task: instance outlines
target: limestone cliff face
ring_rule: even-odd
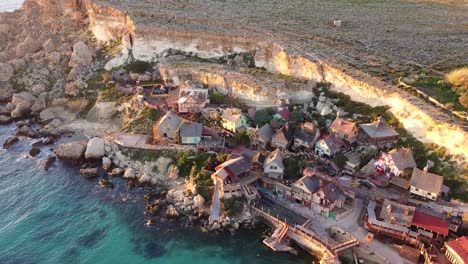
[[[275,79],[271,76],[254,76],[233,71],[230,71],[221,65],[217,65],[197,63],[172,63],[170,64],[164,64],[159,67],[162,76],[165,81],[173,85],[179,85],[187,80],[198,81],[219,93],[241,99],[248,105],[263,107],[269,107],[277,105],[283,100],[298,103],[309,102],[314,95],[312,90],[315,84],[314,82],[295,82]]]
[[[79,10],[89,21],[89,28],[99,41],[109,41],[113,39],[122,39],[124,44],[123,57],[131,50],[134,57],[141,60],[151,60],[169,48],[195,54],[201,57],[207,58],[242,52],[249,52],[255,55],[255,63],[257,67],[264,67],[270,71],[313,81],[327,81],[333,83],[333,88],[349,95],[355,100],[374,105],[390,105],[392,111],[403,123],[408,130],[425,142],[434,142],[449,149],[451,153],[465,156],[468,151],[468,135],[460,123],[421,99],[396,88],[380,82],[360,72],[345,68],[341,65],[330,65],[327,61],[322,61],[288,47],[286,43],[272,43],[266,40],[234,35],[204,32],[184,31],[179,28],[150,28],[140,24],[136,25],[126,12],[101,3],[97,0],[27,0],[41,7],[48,16],[72,14],[76,15]],[[255,85],[256,78],[249,79],[245,76],[236,76],[232,73],[221,74],[219,71],[186,69],[186,74],[207,84],[248,102],[263,105],[267,102],[271,103],[281,97],[277,90],[284,92],[288,90],[275,88],[271,91],[259,88],[262,84]],[[166,69],[167,77],[176,82],[181,70]],[[304,85],[303,90],[294,91],[292,96],[307,95],[310,87]],[[123,63],[122,58],[113,62]]]

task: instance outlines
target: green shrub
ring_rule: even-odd
[[[149,72],[153,71],[152,70],[153,65],[154,64],[149,62],[136,60],[129,63],[125,66],[126,71],[142,74],[148,71]]]
[[[222,198],[224,199],[221,200],[224,206],[224,210],[227,214],[230,217],[238,215],[241,213],[244,207],[247,202],[247,200],[244,196],[238,197],[234,196],[234,197],[226,199]]]
[[[164,112],[144,106],[141,111],[137,113],[135,117],[134,117],[123,126],[121,130],[124,132],[128,132],[140,134],[151,135],[153,134],[152,128],[155,122],[159,120],[164,114]]]

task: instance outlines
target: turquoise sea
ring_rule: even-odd
[[[47,173],[40,166],[38,161],[51,153],[50,147],[44,147],[38,158],[30,158],[27,154],[33,141],[24,138],[17,144],[7,151],[0,148],[0,264],[73,263],[87,263],[91,264],[106,263],[158,263],[162,264],[257,263],[312,263],[313,258],[300,250],[299,256],[273,253],[262,245],[262,235],[266,227],[262,226],[255,230],[238,231],[235,235],[206,233],[183,226],[179,223],[159,223],[155,229],[145,228],[143,212],[144,202],[142,198],[144,189],[126,190],[121,179],[112,179],[116,184],[116,189],[105,189],[97,186],[97,179],[89,180],[79,177],[78,168],[58,161]],[[0,127],[0,142],[4,141],[8,136],[14,133],[14,125]]]

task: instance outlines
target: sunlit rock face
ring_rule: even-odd
[[[34,15],[38,5],[44,16],[51,18],[58,15],[69,15],[88,20],[89,29],[99,41],[123,40],[122,56],[114,59],[109,65],[114,66],[124,63],[130,51],[134,58],[142,60],[153,60],[167,49],[178,50],[194,54],[203,58],[210,58],[242,52],[248,52],[254,54],[256,66],[265,68],[272,72],[290,75],[300,79],[311,80],[310,84],[320,81],[327,81],[333,84],[332,88],[351,96],[353,100],[367,103],[371,105],[389,105],[393,113],[397,116],[407,129],[424,142],[434,142],[447,148],[452,154],[464,156],[468,153],[468,135],[460,123],[421,99],[387,84],[382,83],[367,75],[341,65],[332,65],[328,62],[298,51],[284,43],[238,35],[206,32],[202,30],[197,31],[187,31],[180,27],[169,28],[150,27],[134,21],[125,11],[104,4],[98,0],[71,1],[67,0],[29,0],[25,7],[30,6],[29,14]],[[257,78],[233,72],[225,72],[219,69],[195,69],[185,69],[193,79],[199,80],[225,94],[238,97],[249,103],[264,106],[275,104],[286,92],[291,100],[300,99],[307,100],[311,98],[311,85],[283,87],[276,82],[269,83],[263,80],[259,83]],[[177,83],[178,76],[181,70],[166,65],[167,77]]]
[[[240,99],[248,105],[260,107],[270,107],[278,105],[282,100],[297,103],[309,102],[313,96],[312,88],[316,84],[313,82],[288,82],[284,80],[277,80],[263,76],[254,76],[233,71],[228,70],[223,65],[217,65],[198,63],[167,63],[159,66],[160,73],[165,82],[175,86],[179,85],[188,80],[198,82],[221,94]]]

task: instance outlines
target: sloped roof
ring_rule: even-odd
[[[449,222],[441,218],[426,214],[422,212],[418,211],[417,210],[414,214],[411,224],[412,225],[441,234],[446,235],[448,235],[449,226]]]
[[[250,161],[245,158],[242,156],[236,158],[228,160],[225,162],[216,167],[217,172],[216,173],[224,180],[227,176],[226,174],[222,173],[223,174],[217,173],[223,170],[234,176],[238,176],[250,170]]]
[[[262,165],[262,167],[265,161],[266,157],[266,156],[260,152],[259,152],[254,156],[252,157],[251,162],[252,163],[256,163],[256,162]]]
[[[154,124],[154,132],[158,132],[156,136],[161,137],[165,134],[170,138],[174,138],[176,133],[176,131],[179,127],[181,122],[181,120],[173,111],[169,111],[162,117],[161,117],[159,121]]]
[[[309,122],[304,122],[306,123],[302,123],[297,126],[294,132],[294,137],[306,142],[313,142],[318,137],[319,133],[319,131],[317,127],[313,123]]]
[[[229,108],[224,110],[222,115],[221,118],[230,122],[236,123],[239,118],[243,115],[240,109],[234,108]]]
[[[463,263],[468,263],[468,236],[462,236],[464,237],[460,237],[455,240],[447,242],[446,241],[446,246],[450,248],[455,252],[456,252],[459,257],[465,262]]]
[[[331,202],[334,202],[340,198],[344,196],[340,189],[334,184],[334,183],[330,182],[326,184],[320,189],[324,192],[325,198]]]
[[[314,176],[304,176],[298,180],[298,183],[302,183],[310,193],[315,193],[320,187],[320,180],[318,177]]]
[[[413,168],[417,166],[414,159],[413,154],[411,149],[407,148],[401,148],[397,149],[394,149],[387,153],[392,157],[393,162],[398,169],[401,170],[409,168]]]
[[[282,153],[279,149],[276,149],[276,150],[270,153],[267,157],[264,163],[266,167],[268,164],[272,164],[270,163],[275,162],[279,167],[284,169]]]
[[[336,117],[336,118],[333,122],[329,128],[337,133],[341,133],[345,135],[349,135],[350,134],[357,129],[357,127],[356,123],[349,121],[339,117]]]
[[[441,192],[442,184],[443,186],[443,177],[438,175],[421,170],[415,167],[412,174],[410,181],[410,186],[426,191],[437,194]]]
[[[204,89],[181,89],[179,93],[179,98],[178,103],[183,103],[192,98],[195,102],[199,104],[206,103],[208,98],[208,90]]]
[[[370,175],[374,173],[375,173],[375,160],[373,159],[371,159],[365,166],[360,169],[360,172],[366,175]]]
[[[274,133],[274,132],[270,125],[268,123],[264,125],[257,131],[257,132],[259,136],[265,143],[270,141]]]
[[[398,132],[396,132],[393,128],[389,127],[383,119],[384,118],[380,117],[377,120],[371,123],[367,124],[360,124],[360,126],[369,137],[374,138],[384,138],[388,137],[399,136]]]
[[[274,134],[273,137],[278,138],[284,139],[284,140],[288,141],[292,139],[294,133],[294,129],[288,123],[285,125]]]
[[[290,120],[292,115],[291,114],[291,113],[288,108],[284,108],[282,109],[277,113],[286,121],[286,122]]]
[[[183,137],[201,137],[203,129],[203,127],[201,124],[197,123],[185,123],[181,125],[180,130],[180,136]]]
[[[334,134],[331,134],[320,140],[321,141],[327,146],[331,153],[336,153],[341,150],[341,149],[344,145],[344,142],[338,136]]]

